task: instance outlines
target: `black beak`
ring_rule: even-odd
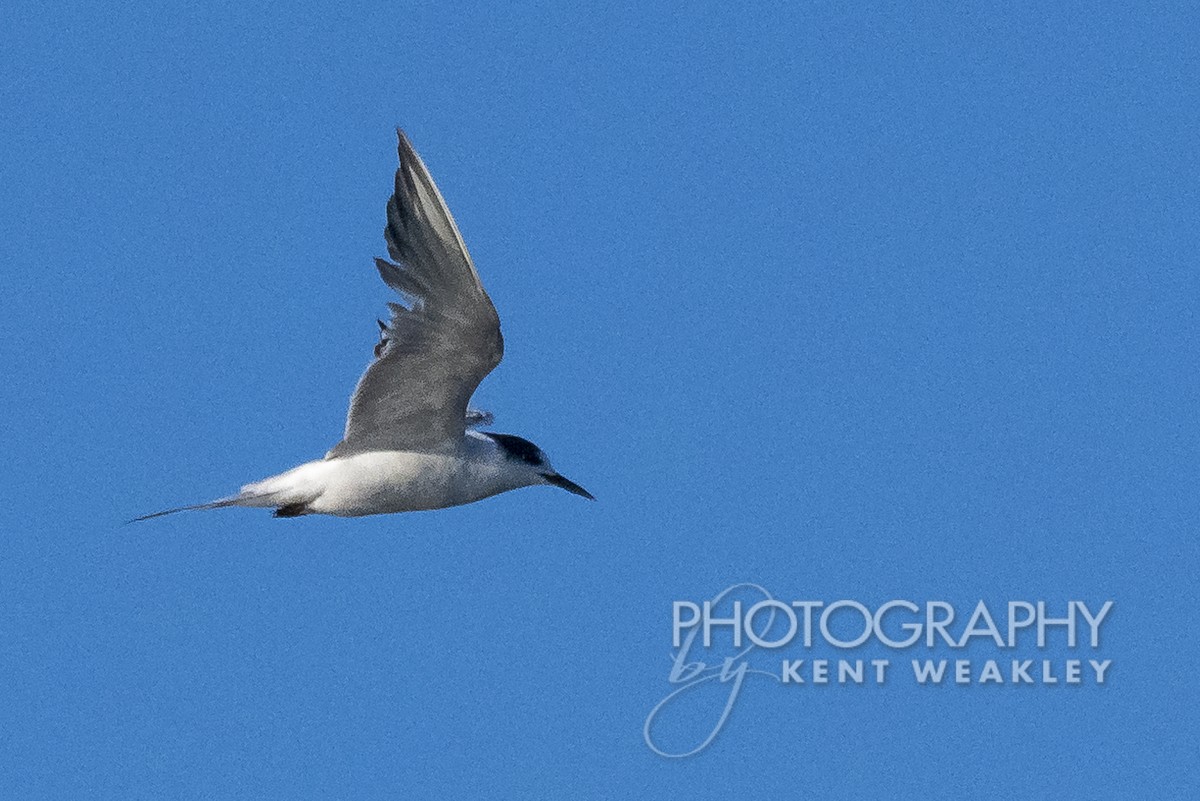
[[[561,475],[556,473],[541,473],[548,483],[572,493],[594,501],[594,496],[580,486]]]

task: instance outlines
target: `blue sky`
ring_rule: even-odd
[[[16,4],[0,12],[0,253],[8,285],[0,339],[5,501],[0,510],[0,784],[20,798],[730,798],[1192,798],[1199,792],[1197,687],[1197,381],[1198,18],[1171,5],[959,4],[918,9],[892,4],[669,5],[194,4]],[[599,502],[537,488],[442,512],[346,520],[224,510],[121,526],[132,515],[211,498],[321,454],[338,439],[351,386],[369,359],[388,292],[375,273],[398,124],[406,128],[445,194],[503,321],[508,355],[475,398],[503,430],[533,439]],[[967,613],[978,600],[1115,601],[1101,651],[1114,662],[1107,685],[919,687],[898,677],[884,686],[801,688],[749,681],[723,732],[702,753],[678,761],[654,755],[641,736],[647,713],[670,692],[672,601],[709,599],[736,582],[755,582],[782,599],[946,600]],[[681,709],[663,737],[699,733],[715,706]],[[1033,656],[1068,659],[1061,643]]]

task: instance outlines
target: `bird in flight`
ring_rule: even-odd
[[[383,281],[406,301],[389,304],[390,322],[378,321],[381,329],[374,360],[361,377],[352,396],[343,438],[322,458],[243,487],[237,494],[207,503],[170,509],[135,518],[139,521],[183,511],[238,507],[273,508],[276,518],[320,514],[348,517],[444,508],[469,503],[524,486],[552,485],[594,501],[593,495],[557,472],[539,447],[519,436],[474,430],[491,422],[491,415],[468,407],[476,387],[502,360],[503,344],[498,315],[482,284],[453,219],[430,174],[403,131],[397,129],[399,162],[393,194],[387,204],[386,244],[391,260],[374,260]]]

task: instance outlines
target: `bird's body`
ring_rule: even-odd
[[[375,347],[375,359],[360,380],[353,394],[343,439],[322,458],[243,487],[239,494],[208,503],[172,509],[138,518],[142,520],[182,511],[236,506],[274,508],[278,517],[324,514],[347,517],[442,508],[469,503],[512,489],[541,484],[554,485],[590,499],[590,494],[555,471],[540,449],[521,437],[469,430],[471,426],[489,422],[490,415],[467,408],[477,384],[502,360],[503,345],[498,316],[482,285],[456,226],[430,175],[402,132],[398,132],[400,165],[388,204],[385,237],[392,262],[376,258],[379,275],[409,303],[390,303],[391,322],[380,322],[381,340]]]
[[[289,510],[282,516],[304,514],[324,514],[348,517],[385,513],[431,510],[469,503],[522,486],[521,473],[508,470],[507,456],[497,443],[485,434],[469,431],[461,442],[461,448],[447,453],[428,453],[409,451],[372,451],[308,462],[283,473],[242,487],[237,505]]]

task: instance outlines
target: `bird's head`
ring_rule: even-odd
[[[517,436],[490,432],[481,432],[496,443],[503,457],[509,465],[528,474],[528,485],[545,484],[555,486],[590,500],[595,500],[594,496],[577,484],[558,473],[551,465],[544,452],[532,442]]]

